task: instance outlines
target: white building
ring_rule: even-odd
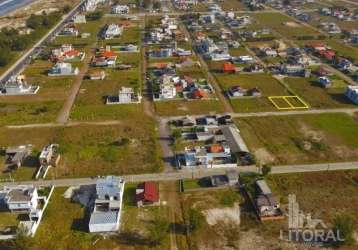
[[[8,187],[4,187],[3,192],[2,190],[0,194],[2,197],[2,202],[4,202],[9,210],[13,212],[20,211],[25,211],[30,212],[36,209],[38,205],[38,195],[36,187],[35,187],[31,185],[18,185],[20,186]]]
[[[114,7],[113,5],[111,12],[114,14],[128,14],[129,12],[129,7],[126,5],[115,5]]]
[[[107,99],[106,104],[121,104],[140,103],[141,101],[142,96],[135,94],[133,88],[123,87],[119,91],[118,96],[109,96]]]
[[[7,95],[27,95],[36,94],[40,88],[39,86],[35,86],[31,85],[28,84],[24,75],[17,75],[19,76],[14,76],[9,79],[10,80],[6,82],[3,87],[0,87],[0,94]]]
[[[123,179],[119,177],[113,176],[109,176],[97,180],[96,187],[96,198],[93,211],[90,218],[89,225],[89,232],[105,232],[118,231],[119,229],[123,198],[124,187],[125,183]]]
[[[72,68],[72,65],[69,63],[60,62],[56,63],[50,71],[49,70],[48,76],[68,76],[77,75],[79,72],[79,70],[76,66],[76,68]]]
[[[105,32],[104,33],[104,39],[112,39],[121,35],[122,35],[123,29],[123,27],[116,24],[110,24],[107,28]]]
[[[345,94],[347,98],[353,102],[354,104],[358,104],[358,86],[348,85]]]
[[[85,15],[84,15],[79,14],[77,15],[73,18],[73,22],[76,24],[79,24],[86,23],[86,19]]]

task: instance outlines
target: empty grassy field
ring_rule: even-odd
[[[313,173],[303,173],[279,175],[270,175],[268,178],[268,182],[274,193],[278,195],[279,200],[285,203],[287,203],[288,194],[295,194],[301,210],[302,210],[306,213],[311,213],[313,218],[319,218],[331,226],[336,216],[340,214],[349,214],[357,226],[358,220],[358,216],[356,212],[356,208],[358,204],[358,188],[358,171],[333,171],[335,172]],[[322,201],[325,205],[323,209],[322,203],[316,201]]]
[[[231,87],[237,85],[247,89],[257,87],[261,91],[262,95],[261,97],[251,98],[242,98],[230,99],[230,102],[236,112],[245,112],[268,111],[273,111],[277,110],[267,98],[269,96],[273,96],[288,95],[288,91],[275,79],[271,75],[267,74],[214,74],[219,83],[223,91],[225,92]]]
[[[300,36],[311,36],[320,35],[320,33],[309,27],[303,25],[299,23],[294,19],[279,13],[256,13],[252,15],[261,25],[271,29],[285,37],[290,38],[294,38]]]
[[[222,8],[223,11],[232,11],[245,10],[248,8],[239,0],[224,0],[226,1],[221,1],[219,4]]]
[[[332,162],[350,161],[358,159],[358,142],[353,135],[358,127],[357,118],[342,114],[323,114],[319,115],[286,116],[278,117],[242,118],[236,120],[238,126],[244,139],[248,145],[251,152],[255,154],[259,162],[277,164],[300,164],[309,163]]]
[[[158,115],[163,116],[187,115],[203,114],[214,113],[222,113],[224,110],[222,105],[220,101],[214,100],[198,100],[186,101],[159,101],[154,103],[155,110]]]
[[[288,198],[288,194],[295,194],[301,211],[306,214],[310,213],[313,219],[322,219],[329,229],[333,227],[335,218],[340,215],[347,215],[351,218],[354,225],[357,225],[358,219],[356,211],[356,207],[358,202],[357,195],[357,184],[358,171],[335,171],[333,172],[299,173],[292,174],[270,175],[265,179],[279,201],[282,209],[287,212]],[[269,221],[262,223],[258,221],[252,211],[252,206],[245,202],[242,207],[240,229],[240,242],[245,243],[256,249],[308,249],[302,245],[279,240],[280,234],[280,230],[286,231],[288,226],[288,219],[277,221]],[[346,245],[338,249],[352,250],[357,248],[357,243],[350,245]]]
[[[55,177],[59,178],[93,176],[111,174],[119,175],[133,173],[156,172],[161,170],[161,163],[160,150],[156,141],[155,124],[153,120],[143,116],[137,116],[130,120],[126,120],[123,125],[99,126],[80,126],[70,127],[15,129],[4,129],[0,136],[0,145],[3,147],[27,144],[32,144],[35,152],[40,152],[44,146],[51,142],[60,144],[61,161],[59,166],[50,170],[48,177],[50,178]],[[33,164],[32,168],[33,174],[39,164]],[[20,179],[31,176],[28,173],[25,177],[19,174]],[[136,124],[142,124],[139,126],[133,126]]]
[[[238,250],[239,242],[240,227],[234,222],[228,222],[220,221],[214,225],[208,225],[207,218],[211,219],[216,216],[217,216],[226,209],[234,211],[234,205],[239,206],[242,202],[242,198],[236,190],[232,189],[226,189],[222,190],[211,190],[190,192],[182,194],[182,206],[184,209],[185,218],[188,220],[191,207],[194,208],[201,213],[204,217],[203,225],[196,231],[188,236],[189,249],[225,249],[225,246],[231,246]],[[205,213],[211,209],[215,209],[213,214],[205,216]],[[238,213],[237,217],[241,217]],[[244,247],[239,249],[245,249]]]
[[[336,108],[351,107],[355,107],[355,105],[345,97],[346,83],[342,80],[336,77],[332,77],[332,86],[329,88],[325,88],[320,86],[315,77],[307,78],[293,77],[289,77],[284,79],[284,80],[296,94],[303,97],[309,103],[311,107],[316,108]]]

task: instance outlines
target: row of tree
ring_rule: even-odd
[[[45,31],[55,25],[55,23],[59,21],[61,17],[64,12],[69,11],[65,7],[62,12],[60,11],[47,14],[44,12],[40,15],[36,15],[32,14],[26,21],[26,27],[33,30],[30,34],[21,34],[17,29],[11,28],[3,28],[0,32],[0,51],[1,49],[0,58],[0,67],[6,66],[11,60],[13,56],[14,52],[20,52],[26,49],[43,35]]]

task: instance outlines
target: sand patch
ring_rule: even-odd
[[[227,223],[234,223],[238,225],[240,224],[240,208],[238,204],[235,204],[234,207],[230,208],[217,208],[206,210],[204,212],[208,224],[212,226],[222,222]]]
[[[275,157],[269,152],[264,148],[258,148],[254,153],[254,154],[259,161],[263,164],[271,163],[275,161]]]
[[[301,26],[299,23],[295,22],[284,22],[284,25],[288,27],[296,28]]]

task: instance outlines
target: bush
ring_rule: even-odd
[[[153,245],[158,245],[162,243],[166,237],[169,229],[169,222],[166,220],[157,216],[153,223],[149,228],[148,231],[149,231],[149,235]]]
[[[7,48],[3,49],[2,48],[0,55],[0,65],[1,67],[6,65],[10,62],[11,58],[11,53],[10,49],[5,49]]]
[[[101,19],[103,15],[103,12],[99,11],[95,11],[95,12],[88,13],[86,16],[86,19],[90,21],[95,21]]]
[[[334,230],[336,234],[337,238],[338,237],[345,240],[337,242],[336,241],[337,245],[348,245],[353,243],[354,241],[353,235],[354,229],[354,225],[353,221],[351,217],[347,215],[340,215],[335,218],[334,223]]]
[[[235,203],[237,199],[237,198],[236,194],[232,191],[227,191],[226,193],[225,191],[221,198],[221,204],[227,206],[232,207]]]
[[[262,172],[263,176],[266,176],[271,173],[272,167],[269,165],[266,164],[262,166]]]
[[[201,229],[205,222],[205,218],[203,214],[197,209],[193,208],[192,207],[189,211],[189,228],[190,232],[195,232]]]

